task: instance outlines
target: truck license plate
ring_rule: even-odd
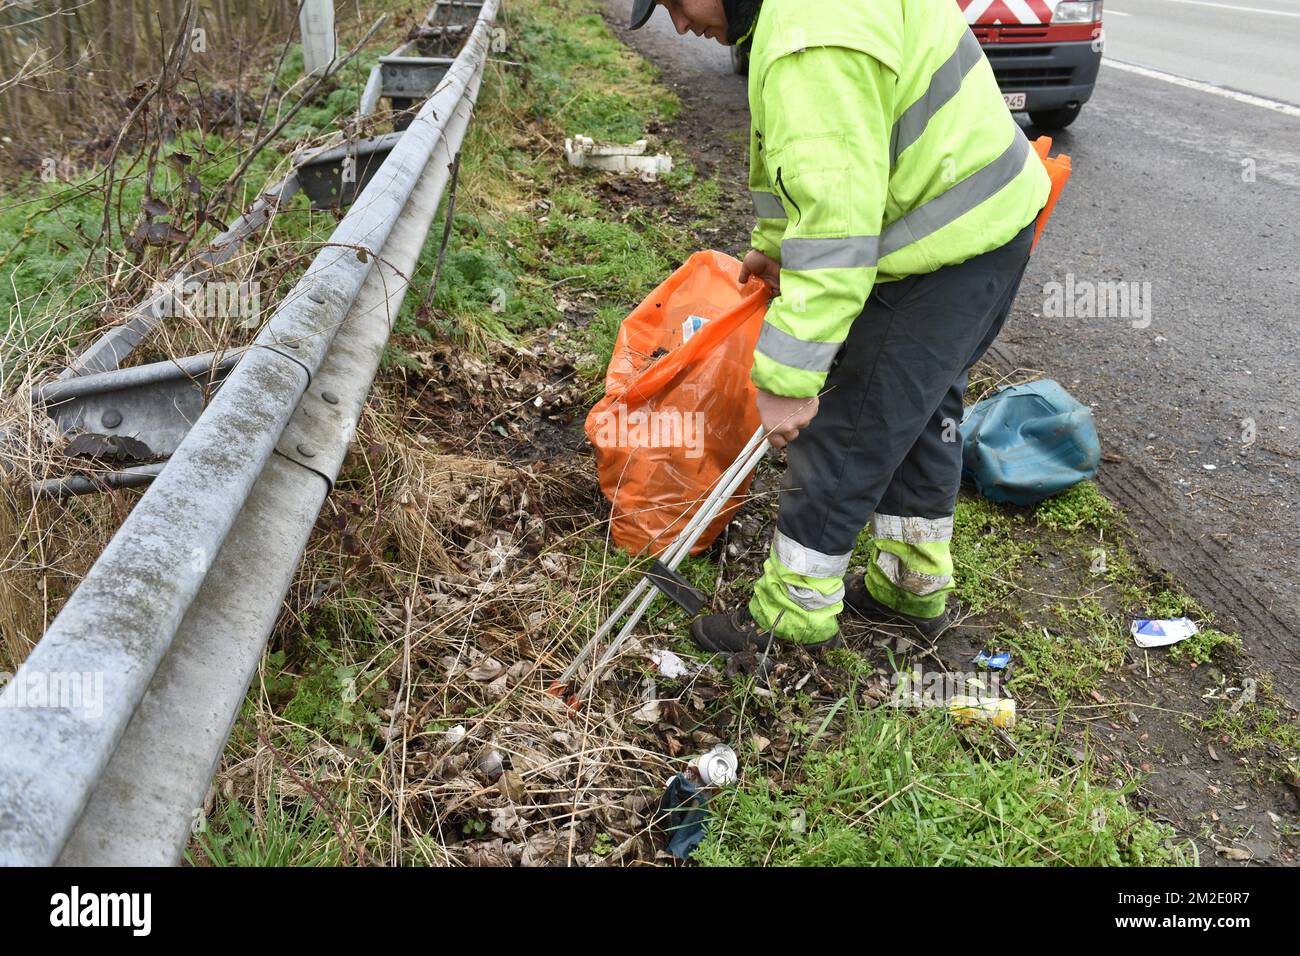
[[[1002,93],[1004,102],[1008,109],[1013,110],[1021,110],[1025,109],[1026,103],[1026,92],[1015,92],[1013,93]]]

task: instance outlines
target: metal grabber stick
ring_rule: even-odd
[[[751,437],[735,460],[718,479],[695,513],[660,559],[669,570],[675,570],[717,515],[721,512],[742,482],[750,475],[770,446],[761,426]],[[640,599],[639,604],[595,666],[584,687],[584,697],[590,689],[597,675],[611,659],[653,602],[658,592],[650,574],[645,574],[572,661],[552,687],[567,689],[581,664],[633,605]]]
[[[689,536],[684,535],[685,541],[681,550],[674,558],[669,570],[675,570],[710,524],[726,505],[735,490],[754,469],[770,447],[765,438],[751,453],[729,482],[724,492],[712,500],[708,500],[701,510],[702,520]],[[611,661],[659,594],[659,589],[652,586],[590,673],[584,685],[584,696],[588,695],[599,675]]]

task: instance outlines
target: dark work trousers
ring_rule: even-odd
[[[852,328],[825,385],[816,417],[789,446],[773,555],[780,563],[769,563],[751,608],[768,618],[779,605],[787,606],[793,619],[817,608],[837,614],[836,594],[817,595],[795,586],[795,574],[829,583],[844,573],[861,531],[874,516],[905,527],[897,518],[943,519],[949,537],[963,462],[959,429],[969,370],[994,341],[1010,310],[1028,259],[1034,231],[1032,223],[1005,245],[962,263],[876,286]],[[790,639],[809,640],[817,636],[791,619]],[[773,576],[784,580],[795,604],[786,605],[786,595],[775,593]],[[917,539],[939,543],[940,536]]]

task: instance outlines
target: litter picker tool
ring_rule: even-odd
[[[552,686],[551,692],[559,695],[567,691],[583,662],[631,609],[631,614],[591,671],[584,685],[582,697],[587,697],[599,675],[610,662],[661,591],[690,613],[698,613],[706,598],[675,571],[696,542],[726,505],[739,486],[747,479],[770,446],[762,427],[756,430],[735,460],[717,480],[693,516],[660,558],[655,561]]]

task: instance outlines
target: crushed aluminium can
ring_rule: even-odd
[[[738,776],[738,759],[734,749],[724,744],[718,744],[695,760],[695,768],[703,787],[720,787],[729,785],[735,782]]]

